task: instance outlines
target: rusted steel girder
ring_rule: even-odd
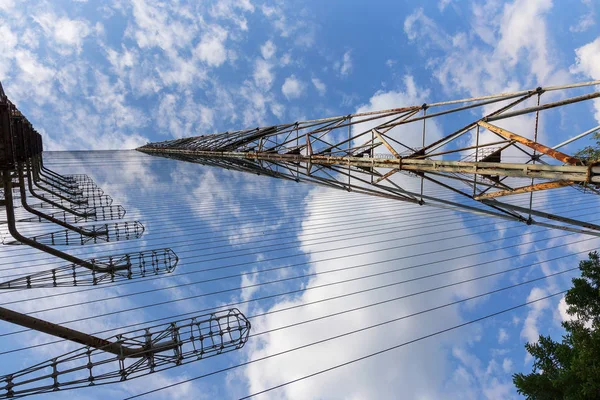
[[[4,308],[0,307],[0,319],[23,327],[71,341],[94,348],[103,349],[104,351],[118,355],[129,356],[136,354],[136,351],[130,350],[118,343],[114,343],[104,339],[65,327],[27,315]]]
[[[583,162],[577,158],[568,155],[544,145],[523,137],[507,130],[483,121],[479,121],[478,125],[508,139],[513,140],[522,144],[543,154],[547,155],[560,161],[572,165],[583,165]]]
[[[330,156],[315,155],[309,156],[290,154],[243,152],[218,152],[172,149],[139,148],[140,151],[150,154],[183,154],[211,158],[217,157],[251,159],[261,161],[278,161],[296,163],[311,163],[315,165],[333,166],[340,165],[370,168],[368,167],[388,168],[394,171],[421,172],[440,172],[470,174],[490,176],[502,176],[524,178],[559,179],[575,182],[592,183],[600,183],[600,166],[560,166],[537,164],[497,163],[491,162],[470,162],[404,158],[385,158]]]
[[[487,199],[496,198],[509,195],[513,195],[532,192],[564,187],[573,185],[573,181],[555,181],[553,182],[541,183],[512,189],[483,194],[475,197],[475,200],[480,200]]]

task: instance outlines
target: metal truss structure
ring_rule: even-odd
[[[126,212],[122,206],[113,204],[113,200],[86,175],[61,175],[43,166],[43,149],[41,136],[8,98],[0,85],[0,156],[1,190],[0,207],[5,208],[7,229],[14,240],[1,243],[30,246],[66,261],[68,265],[25,275],[0,283],[0,289],[11,290],[76,286],[92,286],[168,273],[174,271],[179,259],[170,248],[84,259],[62,251],[55,246],[64,246],[137,239],[144,233],[144,226],[138,221],[122,221]],[[229,310],[118,335],[107,339],[100,338],[4,308],[0,307],[0,319],[18,325],[85,345],[86,347],[12,374],[0,377],[0,398],[12,398],[65,389],[119,382],[241,348],[248,339],[250,323],[237,309]],[[43,228],[57,225],[65,229],[27,236],[19,230],[19,225],[33,223]],[[89,221],[105,221],[101,224],[77,225]],[[16,208],[21,208],[19,218],[15,212]]]
[[[145,153],[179,160],[314,184],[417,204],[452,208],[532,224],[600,236],[600,225],[539,210],[532,207],[533,192],[572,186],[597,194],[600,184],[600,164],[596,161],[585,160],[563,153],[559,149],[599,130],[600,125],[552,147],[538,142],[538,128],[541,111],[560,107],[567,114],[569,105],[593,100],[600,97],[600,92],[588,91],[600,81],[535,89],[467,99],[426,104],[228,132],[150,143],[137,149]],[[530,195],[529,207],[503,201],[505,197],[520,194]],[[449,134],[439,134],[441,123],[445,126],[458,125]],[[569,90],[587,90],[588,93],[568,98]],[[542,103],[545,94],[562,100]],[[478,110],[485,115],[481,118],[473,118],[473,112]],[[535,105],[524,107],[526,101],[535,101]]]
[[[230,309],[179,321],[116,335],[108,339],[94,338],[95,343],[9,375],[0,376],[0,398],[15,398],[48,392],[120,382],[218,355],[239,349],[248,341],[251,324],[238,309]],[[69,333],[73,340],[79,341],[74,333]]]
[[[71,286],[93,286],[101,284],[168,273],[173,271],[178,261],[177,255],[170,249],[144,251],[137,253],[95,258],[87,261],[92,265],[94,269],[89,269],[76,264],[72,264],[24,276],[0,283],[0,289],[22,289]]]
[[[7,97],[0,86],[0,169],[2,173],[2,188],[3,198],[0,203],[5,208],[7,228],[14,240],[2,241],[6,245],[27,245],[60,258],[72,264],[87,269],[91,275],[101,272],[115,273],[118,269],[125,270],[130,267],[125,263],[114,263],[104,260],[84,260],[59,250],[55,246],[84,245],[94,243],[127,240],[141,238],[145,227],[138,221],[120,221],[125,215],[124,207],[112,204],[113,200],[97,187],[91,179],[85,175],[63,176],[43,166],[42,153],[43,149],[41,135],[35,131],[30,123]],[[27,237],[19,231],[15,211],[18,206],[14,201],[17,196],[20,200],[20,207],[30,215],[19,219],[19,223],[30,223],[42,221],[62,227],[60,231],[50,231]],[[54,274],[58,271],[47,271],[35,276],[36,282],[45,281],[47,273]],[[10,281],[0,283],[0,288],[13,288],[22,286]],[[89,220],[96,221],[113,221],[92,225],[75,225],[80,222]],[[116,257],[143,261],[144,257],[137,254]],[[62,279],[62,275],[51,282],[57,286],[69,281]],[[177,260],[176,256],[170,258],[174,260],[170,267],[162,270],[169,272],[175,267]],[[80,280],[76,277],[70,280],[74,286],[82,279],[88,280],[80,274]],[[125,273],[132,279],[146,274]],[[31,204],[27,198],[33,198],[41,203]],[[105,281],[91,278],[91,283]],[[13,193],[14,189],[18,189],[18,196]],[[64,275],[64,269],[59,269],[60,273]],[[36,284],[28,287],[45,286]]]

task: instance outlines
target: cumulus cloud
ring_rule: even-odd
[[[133,20],[128,27],[126,33],[134,38],[137,44],[141,49],[158,47],[169,55],[175,55],[178,49],[184,48],[188,48],[198,32],[197,24],[185,18],[177,18],[173,16],[176,14],[169,4],[161,3],[149,3],[145,0],[134,0],[132,3]]]
[[[570,68],[573,73],[582,73],[594,79],[600,79],[600,36],[593,41],[585,45],[575,49],[576,59],[576,64]]]
[[[513,362],[509,358],[505,358],[503,359],[502,368],[505,373],[511,373],[513,369]]]
[[[577,74],[582,74],[596,80],[600,79],[600,36],[593,41],[579,48],[575,49],[576,58],[575,65],[571,66],[570,72]],[[593,102],[596,110],[595,117],[600,124],[600,101],[596,98]]]
[[[51,12],[46,12],[33,17],[33,18],[43,29],[46,34],[53,38],[61,53],[69,53],[73,51],[80,52],[84,38],[89,34],[91,30],[88,22],[80,19],[72,19],[65,17],[59,17]]]
[[[162,134],[179,138],[187,136],[195,136],[200,129],[204,133],[209,133],[214,123],[214,114],[212,109],[196,102],[190,94],[182,95],[174,93],[170,93],[163,96],[158,106],[157,113],[163,117],[158,120],[158,126],[162,129]]]
[[[327,90],[326,84],[318,78],[314,77],[311,80],[313,84],[313,85],[319,94],[320,96],[324,96]]]
[[[552,71],[552,64],[548,49],[548,33],[544,17],[552,7],[552,0],[518,0],[513,3],[505,6],[503,12],[500,27],[500,39],[497,49],[499,53],[508,59],[513,66],[523,57],[528,57],[531,71],[536,77],[538,82],[545,82]]]
[[[304,92],[305,88],[305,84],[301,80],[297,79],[293,74],[285,79],[284,83],[282,86],[281,90],[285,97],[289,100],[298,98],[302,96]]]
[[[0,0],[0,10],[7,11],[11,10],[15,5],[15,0]]]
[[[14,85],[9,85],[10,93],[14,93],[17,98],[22,97],[28,97],[34,94],[33,99],[39,104],[43,104],[48,103],[54,100],[56,95],[53,91],[53,79],[56,73],[55,69],[41,62],[35,54],[27,50],[19,49],[14,52],[14,61],[19,70],[19,74]]]
[[[258,87],[261,87],[268,91],[272,85],[274,80],[273,65],[269,62],[265,60],[259,58],[255,60],[253,76],[254,82]]]
[[[504,328],[501,328],[498,333],[498,343],[501,344],[505,343],[509,338],[509,334],[507,332]]]
[[[210,11],[211,16],[218,18],[218,19],[229,20],[233,21],[242,31],[248,31],[248,24],[244,13],[250,13],[254,12],[254,6],[250,0],[222,0],[212,4]]]
[[[475,96],[520,88],[523,83],[531,86],[531,81],[541,85],[564,83],[568,78],[567,71],[558,67],[556,60],[551,57],[553,47],[550,41],[546,18],[552,6],[550,0],[522,1],[518,0],[504,6],[494,2],[473,5],[471,23],[475,35],[468,36],[461,32],[450,34],[419,7],[404,20],[404,30],[410,40],[419,42],[419,47],[422,51],[433,49],[443,52],[440,57],[431,58],[428,64],[435,76],[447,93],[466,93]],[[489,20],[498,22],[489,25]],[[521,68],[528,73],[521,72]]]
[[[275,54],[276,50],[276,45],[270,40],[266,41],[261,47],[261,53],[264,59],[268,59],[272,58]]]
[[[227,59],[227,51],[224,44],[228,36],[228,32],[220,26],[212,25],[202,37],[199,44],[197,45],[195,50],[200,60],[206,62],[209,66],[213,66],[217,67],[224,63]]]
[[[353,62],[351,54],[351,50],[347,50],[344,54],[341,61],[337,61],[334,65],[335,70],[343,77],[347,77],[352,71],[353,66]]]
[[[550,304],[548,300],[543,300],[531,304],[520,335],[528,342],[535,343],[539,340],[539,329],[538,324],[544,311],[549,308]],[[546,290],[542,288],[534,287],[536,288],[531,289],[529,296],[527,298],[527,302],[546,296],[548,294]]]

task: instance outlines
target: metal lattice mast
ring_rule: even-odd
[[[120,222],[125,215],[123,207],[112,204],[112,200],[86,175],[64,176],[44,167],[42,155],[43,148],[41,136],[7,97],[0,83],[0,169],[2,194],[0,205],[5,211],[7,228],[14,241],[3,241],[2,245],[27,245],[64,260],[71,264],[0,282],[0,290],[12,290],[74,286],[92,286],[173,272],[178,262],[178,256],[169,248],[83,259],[59,250],[54,246],[83,245],[91,243],[138,239],[145,230],[139,221]],[[75,342],[85,347],[11,374],[0,376],[0,398],[13,398],[65,389],[119,382],[220,354],[241,348],[248,339],[250,323],[238,309],[232,309],[121,334],[105,339],[0,307],[0,320]],[[19,231],[18,224],[43,223],[57,225],[65,229],[27,237]],[[20,206],[28,215],[16,218],[16,197],[20,198]],[[96,225],[77,225],[88,221],[106,221]],[[12,192],[18,188],[18,196]]]
[[[104,284],[117,280],[143,277],[147,274],[160,274],[172,272],[179,260],[171,249],[164,249],[86,260],[61,251],[53,246],[80,246],[92,243],[137,239],[144,233],[144,226],[138,221],[121,221],[126,211],[120,206],[113,205],[112,200],[86,176],[64,176],[43,167],[42,158],[43,147],[41,136],[27,119],[8,98],[0,85],[0,166],[3,194],[0,204],[5,210],[7,228],[14,241],[3,241],[3,245],[27,245],[67,261],[70,265],[0,283],[0,289],[29,288]],[[43,222],[61,226],[64,230],[47,232],[33,236],[24,236],[18,228],[18,223]],[[14,188],[18,189],[21,207],[31,216],[16,220]],[[82,221],[102,221],[110,221],[99,225],[75,225]],[[32,205],[28,198],[41,202]]]
[[[459,100],[362,113],[151,143],[139,148],[141,152],[180,160],[315,184],[418,204],[446,207],[549,227],[600,236],[599,225],[535,209],[532,205],[525,207],[501,200],[508,196],[523,194],[531,196],[536,192],[571,186],[597,193],[600,182],[600,164],[562,153],[559,148],[600,130],[600,125],[552,147],[538,141],[538,122],[541,111],[554,108],[564,108],[600,97],[600,91],[541,104],[542,95],[549,92],[565,97],[570,89],[583,88],[587,90],[600,82],[596,81]],[[449,134],[439,135],[437,121],[447,122],[450,117],[461,124]],[[535,114],[535,127],[523,127],[523,117]],[[484,107],[488,111],[483,118],[473,119],[473,111]],[[538,98],[536,106],[522,107],[527,100]],[[417,177],[416,185],[411,183],[406,175]],[[512,163],[505,160],[511,157],[517,157]],[[509,129],[505,125],[518,127]]]

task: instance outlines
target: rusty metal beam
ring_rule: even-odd
[[[440,172],[474,174],[488,176],[505,176],[527,178],[566,180],[577,182],[600,183],[600,166],[589,167],[580,165],[557,166],[494,162],[471,162],[406,158],[396,159],[391,159],[364,157],[355,157],[316,155],[308,156],[293,154],[232,152],[204,151],[196,150],[139,148],[139,150],[148,153],[173,154],[184,154],[205,157],[217,157],[250,159],[270,161],[280,161],[318,164],[327,166],[336,165],[349,165],[360,167],[366,167],[389,168],[403,170],[411,172]]]
[[[139,350],[131,350],[118,343],[114,343],[88,334],[65,327],[27,315],[4,308],[0,307],[0,319],[8,322],[64,339],[105,351],[114,354],[127,357],[132,355],[139,354]]]
[[[377,129],[372,129],[373,132],[377,137],[392,154],[397,158],[401,158],[400,156],[390,144],[384,139],[382,134],[379,133]]]
[[[399,169],[392,169],[374,181],[374,184],[376,184],[382,181],[387,179],[394,174],[400,171]]]
[[[583,165],[583,162],[577,158],[573,157],[549,147],[504,129],[484,121],[479,121],[478,125],[508,139],[513,140],[539,152],[565,163],[572,165]]]
[[[546,190],[551,189],[564,187],[573,185],[575,183],[572,181],[555,181],[553,182],[547,182],[531,185],[521,187],[510,190],[505,190],[488,193],[474,197],[475,200],[479,200],[496,198],[504,196],[520,194]]]

